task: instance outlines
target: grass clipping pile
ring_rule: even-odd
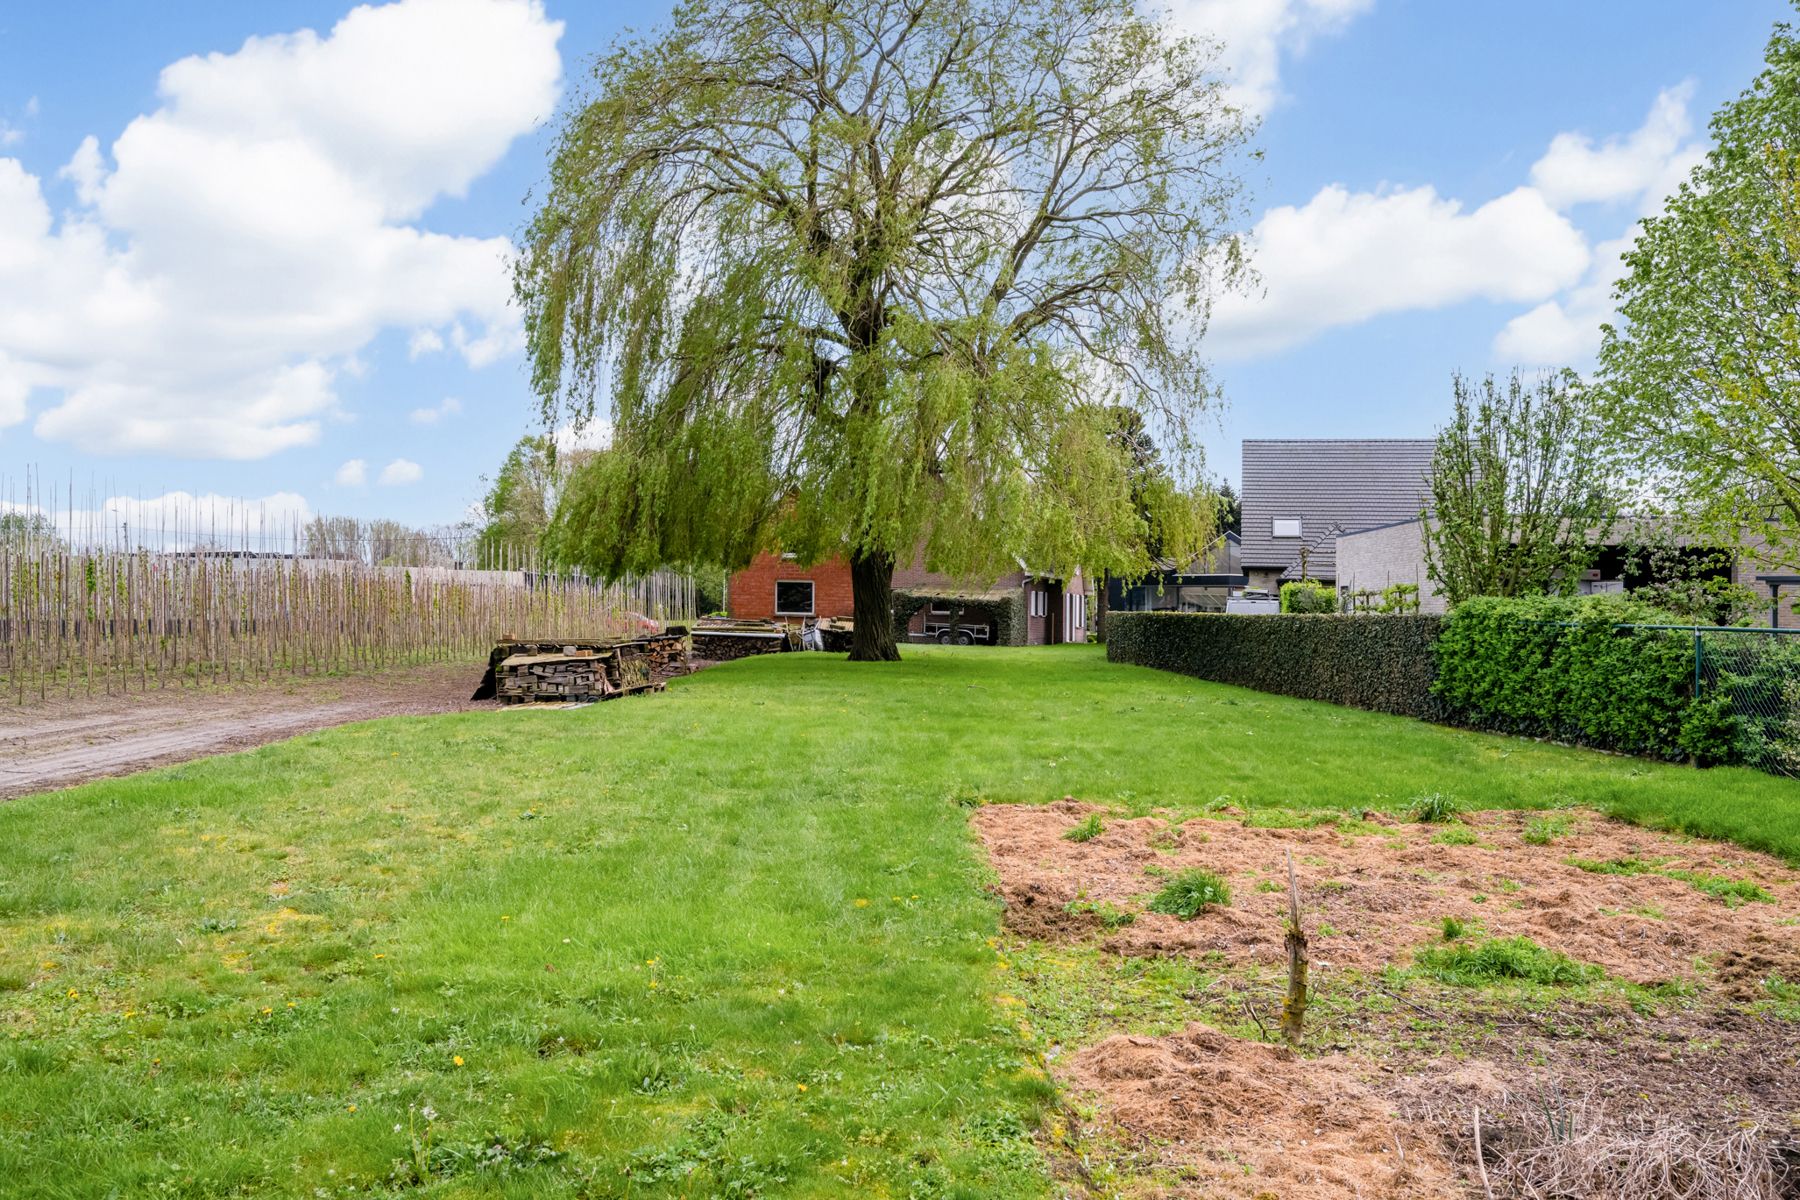
[[[1781,861],[1734,847],[1645,831],[1583,812],[1475,814],[1424,825],[1376,815],[1225,813],[1178,822],[1155,816],[1127,819],[1069,800],[1045,807],[994,805],[973,815],[996,871],[1010,931],[1042,942],[1095,944],[1108,955],[1181,957],[1216,975],[1191,1004],[1207,1020],[1165,1037],[1142,1036],[1123,1017],[1083,1048],[1053,1048],[1048,1066],[1132,1152],[1152,1195],[1287,1200],[1513,1196],[1594,1200],[1755,1200],[1800,1196],[1800,881]],[[1302,1056],[1271,1043],[1284,971],[1288,853],[1297,861],[1303,920],[1310,933],[1314,1007]],[[1154,898],[1170,881],[1215,880],[1232,898],[1184,918]],[[1510,974],[1550,985],[1513,984]]]

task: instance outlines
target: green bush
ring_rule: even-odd
[[[1454,796],[1439,792],[1433,792],[1415,797],[1411,807],[1411,816],[1415,822],[1427,824],[1439,824],[1451,822],[1461,811],[1462,806]]]
[[[1461,940],[1419,950],[1414,963],[1423,973],[1441,982],[1458,986],[1477,986],[1495,982],[1520,981],[1559,986],[1585,982],[1598,978],[1602,973],[1598,968],[1580,963],[1522,936],[1471,943]]]
[[[1695,713],[1693,636],[1681,630],[1620,627],[1675,623],[1671,614],[1619,596],[1509,598],[1475,598],[1459,604],[1446,620],[1437,645],[1436,693],[1463,723],[1520,734],[1551,737],[1645,756],[1678,759],[1703,752],[1711,762],[1732,758],[1736,739],[1727,713],[1715,706]]]
[[[1078,842],[1086,842],[1094,839],[1104,831],[1103,819],[1099,813],[1090,813],[1080,822],[1063,833],[1063,839]]]
[[[1319,614],[1336,613],[1341,609],[1335,589],[1312,580],[1283,583],[1279,592],[1281,612],[1285,614]]]
[[[1431,690],[1434,667],[1432,647],[1444,620],[1439,616],[1267,615],[1115,612],[1109,615],[1108,658],[1280,694],[1427,719],[1441,719],[1445,710]]]
[[[1148,911],[1171,914],[1186,921],[1211,907],[1227,907],[1231,904],[1229,887],[1221,877],[1203,869],[1194,868],[1182,871],[1170,877],[1166,884],[1151,900],[1147,906]]]

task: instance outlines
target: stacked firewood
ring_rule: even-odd
[[[498,671],[497,698],[504,704],[534,701],[570,701],[598,699],[617,691],[608,676],[608,660],[613,656],[588,653],[575,656],[551,655],[516,655],[503,660]]]
[[[582,702],[645,691],[662,691],[667,679],[690,671],[685,628],[673,627],[663,633],[632,641],[563,643],[506,641],[496,647],[491,657],[489,671],[473,698],[496,698],[503,704],[543,701]]]
[[[692,630],[693,652],[695,657],[706,661],[723,662],[766,653],[776,653],[798,648],[798,632],[780,622],[767,620],[704,618]]]

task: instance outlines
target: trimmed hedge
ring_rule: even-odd
[[[1435,666],[1433,647],[1445,620],[1438,616],[1268,615],[1110,612],[1107,654],[1109,661],[1148,666],[1269,692],[1438,721],[1445,716],[1444,706],[1432,690]]]
[[[1613,596],[1509,598],[1475,598],[1458,605],[1448,618],[1438,645],[1437,693],[1461,723],[1513,733],[1550,737],[1648,757],[1718,762],[1736,758],[1737,731],[1725,697],[1694,697],[1694,635],[1682,630],[1626,629],[1620,625],[1680,624],[1679,617],[1641,602]]]
[[[1332,587],[1310,580],[1284,582],[1279,589],[1279,612],[1286,614],[1319,614],[1338,613],[1341,608],[1337,593]]]

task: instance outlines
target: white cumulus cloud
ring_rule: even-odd
[[[1531,188],[1520,188],[1471,210],[1429,186],[1362,194],[1331,184],[1302,206],[1283,206],[1267,211],[1249,235],[1253,262],[1264,283],[1260,294],[1224,296],[1216,306],[1208,336],[1213,352],[1223,357],[1250,357],[1300,343],[1328,329],[1358,323],[1387,313],[1438,308],[1475,299],[1516,302],[1541,300],[1578,281],[1589,266],[1589,252],[1584,235]]]
[[[396,458],[385,466],[379,475],[378,484],[385,486],[400,486],[419,482],[423,477],[423,470],[419,464],[404,458]]]
[[[1632,204],[1632,223],[1622,235],[1596,245],[1591,270],[1575,285],[1508,321],[1495,337],[1492,352],[1500,362],[1547,366],[1584,366],[1594,358],[1601,343],[1601,327],[1614,316],[1613,288],[1625,271],[1621,258],[1634,244],[1641,217],[1655,214],[1704,155],[1706,147],[1695,138],[1687,109],[1694,90],[1691,83],[1659,92],[1642,126],[1626,136],[1609,138],[1597,145],[1585,135],[1561,133],[1532,168],[1533,182],[1563,205],[1593,202]]]
[[[400,0],[355,8],[330,31],[252,38],[236,51],[181,59],[162,71],[156,110],[134,119],[104,152],[98,139],[85,139],[63,169],[81,204],[54,217],[39,181],[14,159],[0,158],[0,421],[23,417],[4,397],[23,388],[48,388],[54,402],[37,417],[37,434],[99,453],[143,452],[248,460],[318,440],[321,419],[336,409],[335,379],[384,328],[445,332],[471,365],[490,363],[519,346],[518,318],[510,306],[507,239],[442,235],[416,224],[435,199],[461,195],[515,140],[552,114],[559,90],[561,24],[546,18],[540,0]]]
[[[437,425],[443,418],[462,412],[461,402],[456,397],[447,397],[437,405],[430,407],[420,407],[413,409],[409,415],[413,424],[425,426]]]
[[[1355,18],[1373,7],[1374,0],[1175,0],[1169,15],[1178,29],[1222,42],[1221,63],[1227,74],[1231,98],[1250,112],[1266,112],[1280,97],[1280,73],[1283,56],[1302,53],[1314,38],[1339,32]]]
[[[367,465],[364,459],[357,458],[348,460],[341,465],[334,474],[333,481],[336,485],[343,487],[360,487],[365,485],[367,477]]]

